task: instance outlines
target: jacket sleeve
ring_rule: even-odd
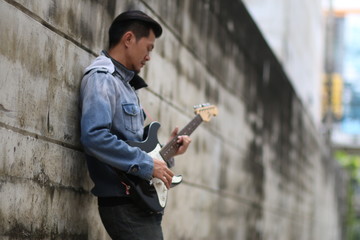
[[[80,101],[81,109],[81,142],[86,153],[111,166],[144,179],[151,179],[153,170],[153,160],[147,153],[136,147],[132,147],[111,132],[112,122],[115,113],[116,105],[116,92],[115,83],[116,79],[109,73],[96,72],[83,79],[81,87]]]

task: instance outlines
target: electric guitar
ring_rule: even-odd
[[[156,158],[166,162],[174,156],[180,146],[177,142],[177,137],[183,135],[189,135],[204,121],[209,122],[214,115],[215,117],[218,113],[217,107],[209,104],[202,104],[193,107],[196,115],[181,131],[164,146],[162,147],[159,143],[157,136],[158,129],[160,128],[160,123],[156,122],[153,122],[144,129],[147,134],[144,141],[140,142],[128,141],[129,146],[138,147],[149,154],[152,158]],[[152,212],[160,212],[164,210],[167,200],[168,189],[166,187],[163,181],[157,178],[152,178],[150,181],[144,180],[133,175],[120,172],[119,173],[124,181],[130,195],[136,197],[136,202],[146,209]],[[179,184],[182,180],[181,174],[172,178],[172,186]]]

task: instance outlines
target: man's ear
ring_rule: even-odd
[[[126,47],[129,47],[135,40],[135,35],[130,31],[126,32],[123,36],[123,41]]]

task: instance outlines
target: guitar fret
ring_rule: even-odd
[[[202,119],[200,115],[196,115],[194,119],[181,130],[176,137],[175,137],[167,144],[160,150],[160,154],[165,161],[169,159],[174,156],[177,151],[179,147],[179,146],[177,142],[177,136],[186,135],[190,136],[191,133],[201,124],[202,120]]]

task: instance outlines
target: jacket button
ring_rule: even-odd
[[[134,166],[131,168],[131,172],[135,173],[138,172],[139,168],[138,166]]]

